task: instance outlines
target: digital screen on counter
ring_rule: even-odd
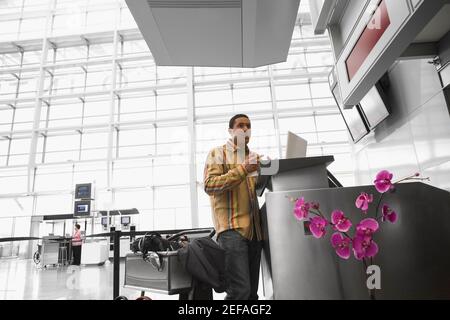
[[[127,217],[121,217],[121,223],[122,225],[126,225],[130,224],[130,217],[126,216]]]

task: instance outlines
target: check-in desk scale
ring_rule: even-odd
[[[179,294],[185,298],[192,288],[193,280],[192,276],[185,268],[178,258],[178,251],[160,251],[156,253],[160,256],[161,266],[159,269],[144,260],[141,253],[130,253],[126,255],[125,268],[124,287],[127,288],[139,290],[143,292],[147,291],[152,292],[166,294],[170,295]],[[187,230],[178,234],[180,235],[186,235],[190,241],[196,238],[211,236],[212,229],[206,229],[199,232],[192,230]],[[161,235],[165,237],[174,235]]]
[[[260,208],[264,235],[262,262],[262,271],[264,294],[266,298],[279,299],[369,299],[365,275],[361,262],[354,259],[342,260],[336,254],[330,243],[330,233],[323,239],[318,240],[307,234],[303,223],[296,220],[293,214],[293,204],[287,199],[304,197],[306,201],[320,202],[322,212],[329,214],[336,209],[340,209],[353,221],[359,221],[364,218],[361,213],[355,206],[355,199],[362,192],[377,195],[374,186],[341,187],[337,181],[327,170],[327,166],[335,160],[333,156],[277,160],[278,170],[274,174],[259,175],[257,187],[258,196],[265,196],[265,204]],[[376,234],[376,241],[380,249],[374,263],[381,268],[381,290],[377,290],[377,299],[450,299],[450,242],[450,192],[422,183],[405,183],[397,185],[395,193],[386,193],[383,200],[395,208],[399,218],[396,224],[387,224],[383,226],[383,231]]]
[[[177,251],[168,251],[166,252],[158,252],[158,254],[162,260],[162,266],[160,270],[158,270],[152,265],[144,261],[141,254],[137,254],[131,253],[126,255],[125,272],[125,276],[124,287],[143,291],[147,291],[171,295],[178,294],[188,291],[191,287],[192,283],[192,277],[184,268],[178,260]]]
[[[42,242],[38,245],[38,249],[39,259],[37,264],[41,267],[46,268],[53,266],[60,266],[65,265],[69,263],[70,242],[71,238],[67,238],[60,236],[46,236],[42,238]]]

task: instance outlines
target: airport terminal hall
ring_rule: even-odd
[[[276,300],[450,300],[450,0],[1,0],[0,5],[0,300],[179,300],[266,301],[268,306]],[[257,301],[251,314],[264,314]],[[186,305],[181,314],[196,314]]]

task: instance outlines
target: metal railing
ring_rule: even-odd
[[[163,235],[171,235],[167,240],[175,239],[181,235],[188,233],[191,234],[198,234],[205,233],[209,232],[210,236],[214,234],[214,228],[201,228],[178,230],[149,231],[128,231],[124,232],[120,230],[116,230],[112,232],[108,232],[90,235],[89,235],[84,238],[101,238],[108,237],[113,238],[113,300],[120,296],[120,238],[123,236],[127,236],[131,237],[138,236],[143,236],[149,233],[154,233],[156,232]],[[0,238],[0,243],[5,242],[25,241],[38,240],[44,239],[40,237],[9,237],[7,238]]]

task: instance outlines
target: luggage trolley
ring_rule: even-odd
[[[178,251],[159,251],[157,253],[162,262],[160,268],[158,268],[143,260],[142,254],[130,253],[126,255],[125,268],[124,288],[129,288],[141,291],[141,298],[145,296],[146,291],[171,295],[180,294],[180,299],[187,296],[192,287],[192,275],[187,272],[178,260]],[[188,240],[192,241],[193,239],[207,236],[212,238],[215,234],[215,230],[212,228],[209,229],[193,230],[188,230],[180,232],[167,238],[168,241],[176,240],[183,236],[189,236]]]

